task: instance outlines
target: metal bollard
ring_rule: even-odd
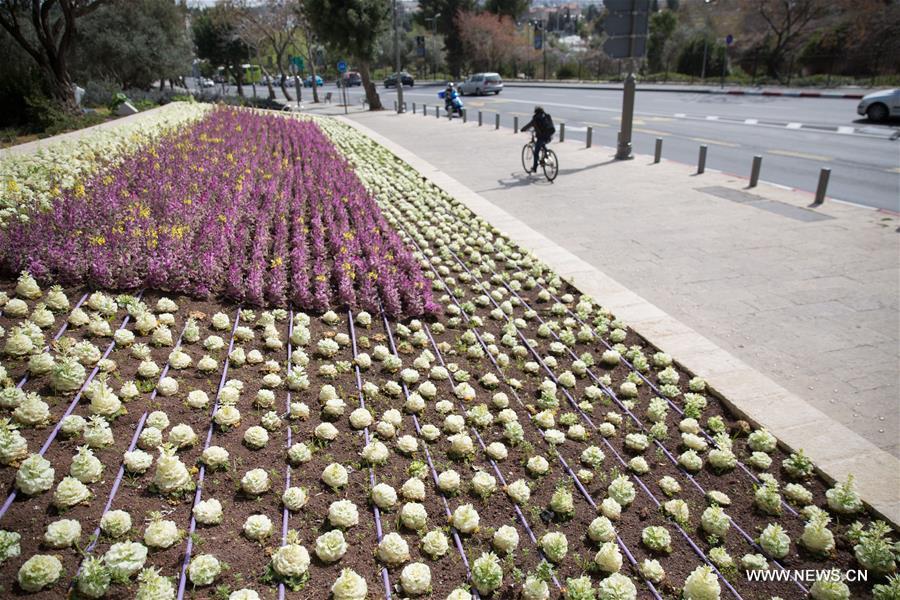
[[[514,116],[514,133],[518,133],[519,129],[519,120],[518,116]]]
[[[663,138],[657,137],[655,141],[654,163],[659,163],[661,159],[662,148],[663,144]]]
[[[452,111],[448,111],[447,115],[448,121],[452,121],[453,113]]]
[[[831,171],[831,168],[821,168],[816,194],[813,206],[819,206],[824,202]]]
[[[703,144],[705,145],[700,145],[699,152],[698,163],[698,167],[697,174],[702,174],[705,172],[705,168],[707,153],[707,145]]]
[[[398,112],[398,104],[396,100],[394,102],[394,112]]]
[[[414,101],[412,104],[412,110],[413,114],[416,114],[416,104]]]
[[[478,126],[481,127],[483,123],[483,115],[481,111],[479,111],[478,114]]]
[[[497,113],[495,115],[495,130],[498,130],[500,126],[500,115],[501,114]]]
[[[441,107],[437,106],[435,108],[435,114],[436,118],[440,119],[440,111],[439,113],[440,108]]]
[[[427,117],[427,105],[423,104],[423,109],[422,114]]]
[[[761,169],[762,157],[761,155],[755,155],[753,158],[749,185],[748,187],[752,188],[757,186]]]
[[[463,123],[467,123],[467,110],[465,109],[463,109],[462,113],[462,117]]]
[[[561,143],[565,141],[565,123],[560,123],[560,140],[559,138],[560,143]]]
[[[592,145],[592,127],[588,125],[587,129],[586,146],[586,148],[590,148]]]
[[[402,112],[406,112],[408,110],[407,107],[407,103],[404,101],[402,104]]]

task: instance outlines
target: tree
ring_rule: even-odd
[[[530,0],[487,0],[484,6],[487,11],[499,16],[507,16],[514,20],[518,19],[522,15],[527,11],[531,3]]]
[[[514,22],[509,16],[498,16],[487,12],[479,13],[461,11],[457,15],[457,25],[461,33],[461,38],[464,54],[473,70],[478,71],[501,71],[501,65],[509,61],[518,42]]]
[[[229,0],[226,5],[230,8],[238,35],[249,45],[259,48],[266,47],[274,54],[281,89],[287,100],[292,100],[286,85],[285,65],[288,49],[295,44],[300,24],[298,17],[299,3],[291,0],[267,0],[260,2],[253,0]],[[275,98],[270,79],[267,79],[271,98]]]
[[[69,71],[68,59],[77,33],[76,25],[79,20],[112,0],[3,0],[0,4],[0,24],[39,66],[49,81],[53,95],[68,111],[77,112],[74,89]]]
[[[677,19],[675,13],[668,10],[651,14],[649,26],[649,36],[647,48],[647,57],[649,70],[654,73],[659,72],[664,67],[663,52],[666,43],[674,31],[677,25]]]
[[[370,110],[380,110],[382,106],[371,79],[371,67],[379,34],[386,26],[390,12],[389,0],[304,0],[305,13],[314,30],[329,43],[351,55],[357,62]]]
[[[153,82],[175,79],[185,74],[189,69],[193,52],[185,27],[186,8],[169,0],[133,0],[127,4],[119,3],[104,6],[83,20],[78,35],[73,70],[86,78],[111,78],[123,88],[149,88]]]
[[[829,7],[829,0],[743,0],[742,10],[749,20],[758,19],[763,23],[767,33],[766,38],[770,41],[766,44],[767,66],[770,76],[780,77],[782,66],[787,55],[797,48],[805,35],[812,30],[818,19],[826,15]]]
[[[444,45],[446,52],[446,60],[448,68],[455,78],[459,77],[464,59],[462,41],[456,18],[457,14],[461,11],[472,11],[475,6],[474,0],[419,0],[419,23],[430,27],[430,19],[438,15],[436,28],[437,32],[444,36]]]
[[[193,36],[198,56],[215,65],[224,66],[227,75],[233,76],[236,82],[238,94],[243,96],[243,71],[242,64],[250,54],[251,49],[240,37],[233,23],[233,17],[229,13],[227,7],[221,6],[216,6],[199,13],[192,23]]]

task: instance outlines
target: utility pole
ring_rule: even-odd
[[[397,0],[392,0],[393,23],[394,31],[394,43],[395,63],[396,81],[398,101],[398,113],[403,113],[403,89],[402,78],[400,73],[401,67],[400,53],[399,36],[399,23],[397,7]]]
[[[432,28],[432,71],[433,76],[436,80],[436,57],[436,27],[438,18],[441,17],[441,13],[436,13],[433,17],[424,19],[426,22],[431,20]]]
[[[610,57],[628,59],[628,73],[624,82],[622,110],[615,159],[620,160],[632,159],[632,137],[636,84],[634,73],[635,60],[644,56],[648,34],[649,18],[649,0],[606,0],[604,4],[608,8],[607,25],[608,40],[604,43],[604,49]]]

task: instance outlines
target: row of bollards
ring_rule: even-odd
[[[814,201],[812,206],[819,206],[824,203],[830,178],[831,169],[821,167]],[[754,154],[752,161],[748,188],[757,187],[761,171],[763,156]],[[707,144],[701,144],[699,148],[698,161],[696,175],[704,174],[706,167],[708,148]],[[653,164],[661,163],[663,144],[663,138],[657,136],[655,143]],[[593,130],[592,126],[588,126],[586,132],[586,148],[592,147],[592,138]],[[566,130],[565,123],[559,123],[559,141],[564,143]],[[513,122],[514,133],[519,133],[519,117],[514,115]],[[499,113],[495,113],[495,130],[499,130],[501,117]],[[483,112],[478,111],[478,127],[483,126]],[[462,112],[462,122],[467,124],[467,112],[464,108]],[[427,105],[422,104],[422,115],[427,117]],[[435,116],[440,119],[440,106],[435,106]],[[416,103],[412,103],[412,111],[414,115],[417,110]],[[396,113],[398,106],[396,100],[394,106]],[[452,112],[447,117],[452,120]],[[406,109],[406,102],[402,107]]]

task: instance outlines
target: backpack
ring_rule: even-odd
[[[555,127],[551,117],[548,113],[544,112],[536,123],[536,128],[542,137],[549,138],[553,136],[555,132]]]

